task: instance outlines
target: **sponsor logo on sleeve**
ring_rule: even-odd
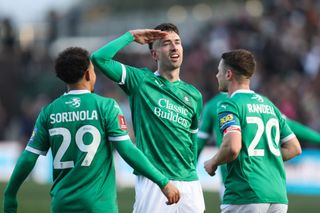
[[[219,119],[220,129],[222,133],[226,128],[227,128],[233,125],[237,125],[236,119],[234,115],[231,113],[222,113],[221,115],[220,113]]]
[[[124,130],[128,130],[125,120],[124,116],[122,115],[118,115],[118,120],[120,127],[120,129]]]

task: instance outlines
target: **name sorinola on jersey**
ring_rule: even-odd
[[[83,110],[81,111],[64,112],[60,113],[50,114],[50,122],[51,124],[65,122],[81,121],[88,120],[98,120],[97,110],[90,111],[88,110]]]

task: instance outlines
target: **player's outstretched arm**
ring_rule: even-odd
[[[214,112],[218,111],[216,109],[212,109],[212,107],[210,104],[206,104],[203,109],[201,116],[201,120],[198,133],[197,134],[197,147],[198,147],[197,151],[198,159],[206,143],[212,134],[213,124],[214,126],[213,113],[211,112],[215,111]]]
[[[141,174],[156,183],[162,190],[162,191],[168,200],[167,204],[173,204],[178,202],[180,198],[180,194],[177,188],[169,182],[168,178],[165,177],[160,171],[156,169],[144,155],[141,151],[132,144],[131,140],[127,140],[123,141],[119,141],[113,143],[115,147],[121,156],[127,163]]]
[[[305,141],[310,142],[316,144],[320,144],[320,133],[319,133],[312,129],[298,122],[293,120],[288,119],[286,120],[291,129],[300,141]]]
[[[129,31],[132,35],[134,37],[134,41],[140,44],[147,44],[155,41],[156,40],[160,39],[166,36],[168,33],[164,31],[159,30],[147,29],[140,29],[136,30],[133,30]]]
[[[197,157],[199,158],[200,155],[206,143],[207,139],[203,139],[198,136],[197,139],[197,148],[198,146],[197,151]]]
[[[301,154],[302,152],[302,150],[299,142],[297,138],[295,137],[294,137],[282,144],[281,147],[282,159],[285,161],[289,160],[296,156]]]
[[[92,63],[100,69],[104,75],[105,75],[113,81],[117,82],[117,83],[121,82],[123,65],[119,62],[112,59],[117,53],[119,51],[126,46],[132,42],[134,38],[130,32],[128,32],[110,42],[96,51],[92,53],[91,58]]]
[[[3,212],[6,213],[16,213],[17,211],[17,201],[16,196],[19,189],[22,184],[32,170],[39,156],[39,155],[32,153],[28,151],[24,151],[18,160],[15,167],[8,184],[4,192],[4,199]]]
[[[145,44],[161,38],[168,33],[158,30],[154,30],[147,29],[143,30],[132,30],[113,40],[102,47],[96,51],[92,53],[91,57],[92,63],[96,66],[109,78],[117,83],[121,82],[123,70],[123,65],[117,61],[113,60],[112,59],[119,51],[132,42],[135,41],[141,44]]]

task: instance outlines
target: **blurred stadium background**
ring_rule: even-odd
[[[12,1],[0,0],[0,194],[1,201],[4,188],[18,156],[26,144],[33,129],[33,125],[41,107],[62,94],[65,90],[63,83],[56,79],[53,68],[53,61],[59,51],[69,46],[81,46],[91,51],[95,50],[113,38],[131,29],[144,28],[152,28],[161,22],[173,22],[179,27],[184,47],[184,61],[182,69],[182,79],[196,86],[202,92],[204,103],[217,93],[217,83],[215,77],[217,63],[222,52],[236,48],[246,48],[254,52],[258,61],[258,71],[252,83],[252,88],[270,98],[286,116],[307,125],[315,130],[320,132],[320,83],[320,36],[320,1],[316,0],[233,0],[228,1],[218,0],[164,0],[158,1],[136,0],[104,0],[72,0],[68,1],[58,0],[18,0]],[[288,187],[290,203],[289,212],[320,212],[320,144],[315,144],[305,141],[301,141],[304,153],[296,159],[287,163]],[[49,212],[49,158],[40,162],[20,193],[19,198],[25,212]],[[134,177],[130,175],[131,170],[121,161],[117,160],[120,212],[130,212],[134,195],[131,187],[134,183]],[[136,66],[146,66],[154,70],[155,64],[149,55],[148,47],[133,44],[116,56],[122,62]],[[129,122],[130,112],[126,96],[116,85],[97,72],[96,93],[115,98],[120,104]],[[200,163],[199,172],[206,194],[207,212],[218,212],[218,190],[220,181],[217,177],[211,178],[205,175]],[[200,158],[205,159],[215,151],[210,144]]]

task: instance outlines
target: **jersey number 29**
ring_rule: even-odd
[[[101,140],[101,136],[99,130],[95,127],[91,125],[84,125],[77,130],[75,137],[75,141],[77,146],[82,152],[86,152],[87,153],[84,159],[81,164],[81,166],[90,166],[91,163],[94,157],[99,146]],[[58,150],[54,158],[53,163],[53,167],[56,169],[63,169],[70,168],[74,167],[74,162],[72,161],[60,161],[67,150],[71,142],[71,134],[69,130],[65,128],[54,128],[49,130],[49,132],[50,136],[61,135],[63,139],[61,145]],[[86,133],[88,133],[92,135],[92,141],[89,145],[84,144],[83,137]]]

